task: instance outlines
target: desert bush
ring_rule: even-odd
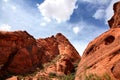
[[[109,76],[106,72],[103,76],[104,79],[107,80],[112,80],[110,76]]]
[[[90,75],[85,75],[85,79],[83,80],[102,80],[98,75],[94,74],[88,74]]]
[[[49,77],[52,78],[53,78],[57,76],[56,73],[51,73],[53,72],[49,73]]]
[[[101,77],[96,74],[92,74],[86,75],[85,76],[84,80],[111,80],[111,78],[106,72],[105,75],[104,73],[102,77]]]
[[[63,76],[59,76],[59,78],[57,79],[62,80],[74,80],[75,78],[75,74],[73,73],[68,75]]]

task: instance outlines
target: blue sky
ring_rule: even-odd
[[[107,22],[111,17],[112,17],[113,13],[112,7],[115,2],[120,1],[120,0],[0,0],[0,30],[10,31],[21,30],[25,30],[36,38],[43,38],[48,37],[57,33],[63,33],[70,41],[73,44],[80,54],[81,55],[89,42],[102,33],[109,29]]]

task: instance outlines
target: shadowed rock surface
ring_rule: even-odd
[[[7,74],[7,73],[22,74],[30,72],[34,70],[37,66],[41,65],[40,60],[41,59],[40,56],[41,56],[40,52],[41,52],[39,48],[38,48],[36,44],[36,40],[30,35],[25,31],[21,31],[9,32],[2,32],[4,31],[0,32],[0,75]]]

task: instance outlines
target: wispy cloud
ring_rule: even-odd
[[[8,0],[3,0],[4,2],[8,2]]]
[[[94,13],[92,17],[98,20],[103,19],[105,20],[105,24],[107,24],[107,22],[113,15],[114,14],[113,9],[113,4],[118,1],[120,1],[120,0],[79,0],[79,2],[87,2],[89,4],[92,4],[97,7],[94,8],[96,8],[96,12]],[[91,6],[92,6],[93,5],[91,5]],[[98,5],[99,5],[99,6],[98,7]]]
[[[104,17],[105,12],[104,9],[98,9],[93,16],[95,19],[103,19]]]
[[[11,31],[11,29],[12,27],[7,24],[3,24],[1,25],[0,26],[0,31]]]
[[[73,27],[73,31],[75,34],[79,34],[78,33],[80,30],[78,26],[74,26],[76,27]]]
[[[59,22],[65,21],[70,19],[71,14],[72,16],[73,10],[77,7],[75,5],[77,0],[45,0],[42,4],[38,5],[38,7],[40,11],[43,16],[50,19],[54,19],[58,21]]]
[[[87,2],[93,4],[98,4],[103,5],[108,3],[110,1],[108,0],[78,0],[81,2]]]

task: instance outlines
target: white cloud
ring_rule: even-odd
[[[111,2],[105,11],[106,13],[105,17],[106,21],[106,22],[112,17],[114,13],[113,8],[113,4],[118,1],[120,1],[120,0],[112,0]]]
[[[41,22],[40,25],[41,26],[46,26],[46,23],[45,22]]]
[[[4,2],[8,2],[8,0],[3,0]]]
[[[44,19],[44,21],[48,22],[46,23],[51,22],[51,21],[52,20],[46,17],[42,18]]]
[[[79,0],[80,2],[83,1],[81,2],[86,2],[94,4],[98,4],[103,5],[108,3],[110,1],[108,0]]]
[[[76,7],[75,4],[77,0],[45,0],[42,4],[38,5],[37,3],[38,7],[38,8],[43,16],[49,18],[50,19],[54,19],[58,21],[59,22],[65,21],[70,19],[71,14],[72,16],[73,11]]]
[[[105,10],[103,9],[98,9],[93,16],[95,19],[100,19],[104,18]]]
[[[11,6],[12,10],[15,11],[16,10],[16,6]]]
[[[73,27],[73,32],[76,34],[78,34],[79,30],[80,31],[79,27],[75,26],[77,27]]]
[[[11,26],[10,26],[7,24],[3,24],[0,26],[0,30],[3,31],[10,31],[11,30]]]

